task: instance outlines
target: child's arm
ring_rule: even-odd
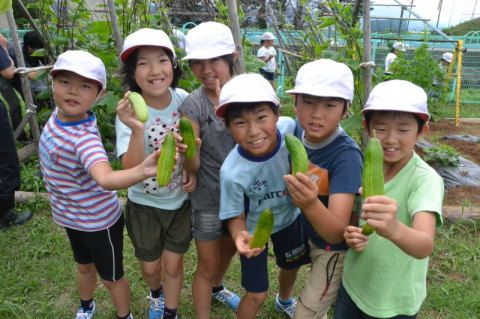
[[[144,136],[145,124],[136,118],[134,108],[130,104],[127,98],[130,91],[128,91],[124,96],[124,98],[119,101],[116,110],[120,120],[123,123],[132,130],[132,135],[131,133],[128,149],[121,157],[122,163],[122,167],[126,169],[131,168],[141,163],[145,159],[144,154]]]
[[[354,203],[355,194],[347,193],[343,193],[333,194],[329,196],[328,209],[318,198],[318,187],[309,177],[301,173],[297,173],[296,178],[291,175],[285,175],[284,179],[287,184],[289,192],[296,206],[298,206],[309,220],[311,224],[317,233],[328,242],[333,244],[342,242],[344,239],[343,233],[345,228],[349,223]]]
[[[96,163],[90,168],[89,173],[94,180],[103,188],[107,190],[115,190],[127,188],[149,177],[156,175],[157,169],[157,162],[160,151],[157,151],[148,156],[141,164],[129,169],[114,171],[108,162],[104,161]]]
[[[186,170],[183,170],[182,172],[182,176],[183,190],[188,193],[192,192],[195,190],[196,186],[196,176],[197,175],[188,173]]]
[[[201,140],[197,137],[200,136],[200,126],[196,123],[187,117],[188,116],[183,115],[183,117],[187,118],[190,122],[192,126],[194,133],[196,137],[197,150],[196,154],[194,158],[190,160],[184,158],[183,166],[185,170],[191,174],[196,174],[200,167],[200,154]],[[175,134],[177,148],[179,153],[185,153],[187,146],[186,144],[182,143],[182,138],[179,134]]]
[[[377,234],[390,240],[407,254],[420,260],[427,257],[433,252],[436,221],[436,217],[433,213],[427,212],[418,212],[414,215],[412,227],[408,227],[397,219],[397,201],[386,196],[372,196],[366,199],[362,207],[363,211],[361,218],[366,220],[368,224],[376,228]]]
[[[261,248],[250,248],[249,243],[252,237],[246,230],[245,214],[243,214],[232,218],[228,220],[228,224],[229,230],[237,248],[238,252],[248,258],[250,258],[259,255],[263,251],[265,247]]]

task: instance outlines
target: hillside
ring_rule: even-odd
[[[455,26],[454,26],[441,30],[445,33],[449,35],[456,36],[461,36],[466,34],[467,32],[472,31],[480,31],[480,18],[475,18],[475,19],[467,21],[466,21]]]

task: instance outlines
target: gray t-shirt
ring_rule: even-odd
[[[202,85],[187,97],[178,110],[200,126],[200,137],[202,142],[200,151],[201,161],[200,168],[197,174],[197,183],[196,190],[190,194],[191,202],[193,210],[206,209],[219,209],[220,188],[219,183],[219,174],[220,168],[224,160],[230,151],[235,145],[233,138],[221,119],[215,115],[213,105],[206,94]]]

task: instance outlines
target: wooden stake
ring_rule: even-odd
[[[239,21],[237,11],[238,11],[237,6],[236,0],[228,0],[228,8],[230,23],[230,29],[231,29],[235,44],[238,55],[235,64],[235,68],[236,74],[241,74],[246,72],[245,63],[242,45],[240,32]]]

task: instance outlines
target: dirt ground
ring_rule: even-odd
[[[461,121],[459,126],[455,126],[454,120],[445,119],[437,123],[430,123],[430,130],[425,139],[438,146],[446,143],[456,149],[463,157],[472,161],[480,165],[480,143],[461,141],[450,139],[443,140],[440,138],[449,135],[472,135],[480,138],[480,120],[476,122],[465,122]],[[444,205],[449,206],[472,206],[480,207],[480,187],[464,186],[460,186],[454,188],[448,189],[445,194]]]

